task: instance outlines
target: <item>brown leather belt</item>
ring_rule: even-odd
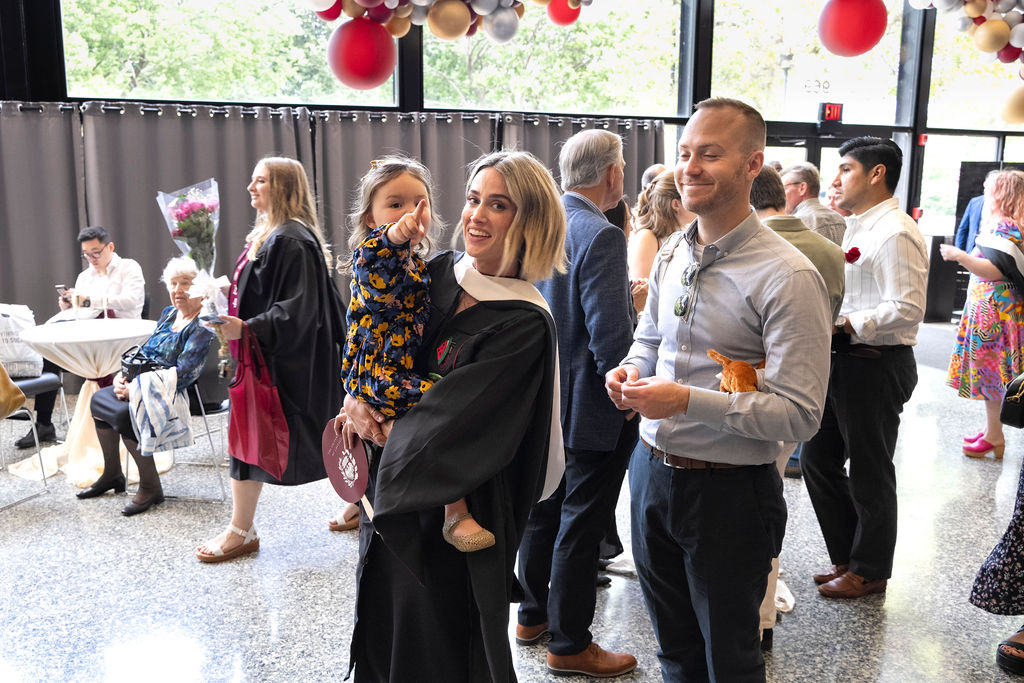
[[[641,442],[647,447],[651,449],[652,453],[662,460],[665,465],[677,469],[729,469],[743,467],[740,465],[726,463],[706,461],[683,456],[674,455],[663,451],[654,447],[641,437]]]

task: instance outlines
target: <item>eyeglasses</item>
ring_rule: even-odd
[[[106,250],[106,246],[102,248],[97,250],[89,251],[83,251],[81,255],[83,260],[98,260],[103,254]]]
[[[698,276],[700,269],[700,263],[691,263],[684,271],[681,279],[681,283],[686,289],[677,299],[674,306],[674,314],[683,321],[687,321],[691,314],[695,304],[697,289]]]
[[[786,188],[797,185],[798,185],[802,184],[799,182],[793,182],[789,183],[783,183],[783,187]]]

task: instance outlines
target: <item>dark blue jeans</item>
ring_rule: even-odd
[[[780,551],[787,515],[781,480],[774,464],[736,468],[688,470],[669,468],[641,442],[635,450],[629,466],[632,513],[632,548],[643,595],[659,644],[658,654],[664,681],[718,681],[738,683],[765,681],[764,662],[759,643],[759,607],[765,593],[772,560]]]
[[[592,623],[596,601],[596,577],[600,543],[605,534],[608,517],[614,510],[630,453],[637,439],[638,420],[624,423],[615,451],[594,451],[566,448],[566,474],[558,490],[549,499],[534,504],[519,551],[518,575],[526,596],[520,605],[518,619],[520,624],[532,626],[547,622],[552,636],[548,649],[555,655],[572,655],[582,652],[590,645],[592,638],[589,628]]]

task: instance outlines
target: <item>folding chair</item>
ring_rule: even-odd
[[[10,503],[0,506],[0,510],[4,510],[41,495],[49,490],[45,475],[45,469],[41,453],[41,448],[32,413],[22,405],[9,415],[3,415],[4,419],[20,416],[14,419],[23,419],[27,418],[30,422],[35,443],[36,453],[39,463],[42,488],[19,498]],[[33,397],[39,393],[56,389],[61,386],[59,377],[52,373],[44,373],[38,378],[14,380],[14,384],[29,398]],[[7,469],[6,456],[4,449],[0,449],[0,470]],[[0,372],[3,378],[7,378],[6,370],[0,365]]]

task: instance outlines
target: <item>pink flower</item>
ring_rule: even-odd
[[[183,236],[183,231],[180,229],[176,229],[171,231],[171,235],[174,237],[178,237]]]

